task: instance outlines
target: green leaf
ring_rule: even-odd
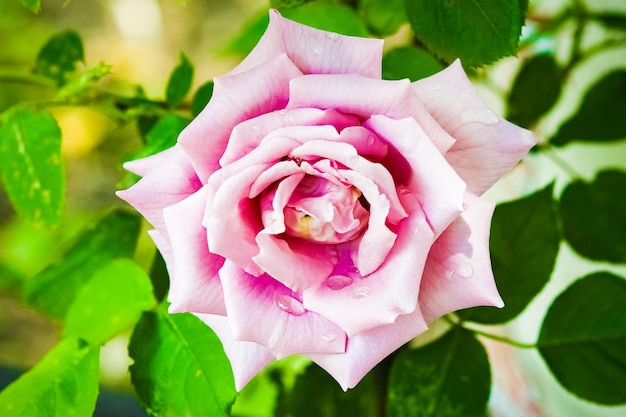
[[[71,338],[62,341],[55,347],[33,368],[24,374],[0,393],[0,414],[4,417],[65,417],[69,416],[80,417],[91,417],[94,411],[98,391],[99,361],[99,349],[88,345],[83,341]]]
[[[141,401],[152,415],[161,417],[196,416],[227,416],[236,394],[231,368],[219,340],[212,330],[193,315],[186,313],[171,315],[167,313],[165,304],[156,312],[146,312],[139,321],[131,338],[129,352],[134,364],[130,366],[131,380]]]
[[[576,114],[562,125],[556,135],[549,140],[554,145],[561,146],[576,140],[592,142],[605,142],[626,138],[626,118],[623,111],[626,107],[626,70],[619,70],[609,74],[593,85],[585,95]]]
[[[313,2],[294,9],[285,10],[283,13],[284,17],[315,28],[346,35],[366,37],[369,35],[367,28],[363,21],[353,9],[342,4],[332,3]]]
[[[54,117],[49,112],[20,107],[14,107],[5,113],[0,128],[0,170],[7,193],[16,211],[26,219],[36,225],[53,226],[61,224],[65,199],[65,178],[61,155],[61,132]]]
[[[438,60],[425,50],[411,46],[403,47],[392,49],[383,56],[382,64],[383,78],[393,80],[408,78],[413,81],[428,77],[442,70],[443,66]]]
[[[619,30],[623,31],[626,30],[626,16],[619,14],[616,12],[608,12],[606,13],[596,14],[592,16],[592,18],[600,20],[601,23],[607,27],[614,30]]]
[[[364,378],[354,389],[344,392],[333,378],[325,371],[315,364],[310,364],[303,374],[299,375],[291,392],[283,396],[279,405],[279,411],[278,415],[304,417],[342,417],[346,416],[375,417],[379,415],[377,402],[375,381],[371,373]],[[314,393],[314,401],[312,401],[312,393]]]
[[[560,231],[558,227],[557,209],[553,197],[553,185],[549,186],[533,194],[518,200],[498,205],[493,216],[490,241],[492,264],[496,282],[505,305],[501,310],[488,307],[476,307],[459,312],[460,316],[465,320],[491,324],[503,323],[512,319],[522,312],[531,301],[541,290],[549,280],[555,264],[560,242]]]
[[[56,81],[58,86],[64,85],[75,72],[77,63],[84,61],[84,53],[82,40],[80,36],[77,32],[71,30],[67,30],[57,34],[50,38],[40,51],[37,57],[35,71],[40,74]]]
[[[587,400],[608,405],[626,404],[626,391],[623,386],[626,379],[626,301],[626,279],[607,272],[600,272],[584,277],[577,281],[556,298],[545,316],[538,339],[539,351],[551,371],[559,382],[572,393]]]
[[[585,257],[596,260],[622,263],[626,263],[626,172],[610,170],[598,173],[594,181],[590,183],[579,181],[569,184],[563,192],[559,206],[563,225],[563,233],[566,240],[576,252]]]
[[[171,74],[166,87],[166,101],[170,107],[174,107],[181,103],[189,91],[191,87],[193,79],[194,70],[193,66],[186,56],[181,51],[179,64],[174,69]]]
[[[133,155],[131,159],[138,159],[152,155],[174,146],[180,133],[188,124],[189,120],[173,114],[167,114],[156,122],[147,133],[145,138],[146,142],[146,146],[142,149]]]
[[[41,0],[19,0],[22,5],[30,10],[35,13],[39,13],[41,9]]]
[[[400,352],[395,359],[391,369],[387,407],[387,415],[397,417],[484,417],[490,392],[491,376],[488,358],[485,349],[472,333],[457,327],[435,341],[417,349],[410,349]]]
[[[69,308],[63,333],[63,337],[74,337],[83,339],[93,345],[103,344],[138,321],[142,312],[156,306],[156,301],[152,293],[152,287],[149,276],[130,259],[119,259],[111,262],[96,272],[89,282],[84,285]]]
[[[270,0],[270,7],[277,9],[286,9],[298,7],[315,0]]]
[[[358,11],[372,32],[378,36],[388,36],[397,32],[401,25],[407,21],[407,17],[405,12],[403,0],[358,0]]]
[[[192,114],[195,118],[204,108],[210,100],[212,96],[214,87],[213,81],[208,81],[198,88],[193,98],[192,103]]]
[[[113,259],[124,257],[133,257],[141,222],[140,216],[120,211],[111,211],[94,226],[89,228],[81,233],[76,242],[57,263],[51,265],[36,275],[25,283],[24,294],[28,304],[53,317],[60,318],[64,317],[70,305],[78,292],[92,277],[94,273]]]
[[[523,127],[529,127],[551,108],[558,98],[561,90],[561,75],[560,70],[553,56],[549,55],[535,55],[524,64],[517,76],[508,98],[508,120]]]
[[[57,92],[57,98],[62,99],[77,95],[85,91],[102,78],[111,73],[112,66],[100,61],[99,63],[83,72],[80,76],[71,79]]]
[[[259,41],[266,29],[269,23],[269,16],[268,11],[265,9],[260,11],[256,14],[246,23],[238,34],[226,44],[223,52],[241,55],[247,55]]]
[[[163,301],[169,290],[169,275],[167,270],[167,266],[163,257],[159,251],[156,251],[149,275],[151,282],[155,299],[159,303]]]
[[[449,63],[459,57],[464,65],[477,66],[488,64],[506,56],[515,55],[527,6],[527,0],[444,0],[440,1],[422,0],[405,0],[405,6],[408,19],[417,38],[433,53]]]

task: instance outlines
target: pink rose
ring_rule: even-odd
[[[479,197],[535,144],[532,134],[494,115],[477,95],[458,61],[437,75],[417,82],[381,80],[382,40],[348,37],[309,28],[283,18],[272,10],[269,27],[258,45],[236,69],[216,79],[213,97],[201,114],[182,132],[176,146],[153,156],[125,164],[126,168],[144,177],[134,187],[118,193],[154,225],[151,235],[166,260],[171,279],[170,312],[192,312],[213,329],[223,342],[239,390],[273,359],[302,353],[328,371],[345,390],[352,387],[383,358],[424,331],[430,321],[455,310],[480,305],[503,306],[491,272],[488,241],[493,204]]]

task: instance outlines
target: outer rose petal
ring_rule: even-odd
[[[345,36],[304,26],[284,18],[275,10],[270,10],[270,20],[268,28],[257,45],[243,61],[230,73],[238,73],[254,67],[279,54],[286,53],[303,73],[354,73],[375,78],[380,78],[383,46],[383,40]]]
[[[404,160],[408,162],[411,169],[403,177],[412,179],[408,185],[410,190],[415,190],[429,223],[438,236],[462,210],[462,203],[466,185],[440,154],[415,120],[408,118],[396,120],[380,115],[373,115],[364,125],[385,139],[396,148]],[[399,165],[390,161],[389,165]]]
[[[301,74],[291,61],[284,55],[279,55],[263,65],[242,73],[215,78],[213,96],[201,113],[181,132],[178,141],[188,155],[190,160],[200,179],[205,183],[209,176],[220,167],[218,162],[226,147],[231,131],[235,126],[243,121],[284,107],[288,98],[288,84],[290,79]]]
[[[186,199],[164,210],[164,216],[168,229],[174,263],[174,267],[170,274],[170,288],[168,299],[171,303],[169,311],[173,313],[186,311],[211,314],[225,315],[226,311],[223,298],[223,290],[219,279],[218,272],[225,259],[209,252],[207,241],[206,229],[202,226],[202,220],[206,203],[207,189],[204,187]]]
[[[345,351],[346,335],[337,325],[320,315],[310,311],[306,311],[293,292],[267,275],[252,277],[227,260],[219,273],[222,281],[230,325],[236,340],[252,341],[263,345],[279,358],[293,354],[314,352],[337,353]]]
[[[196,313],[194,314],[210,327],[217,335],[221,341],[225,352],[231,364],[234,376],[236,390],[239,391],[259,372],[276,358],[265,347],[253,342],[238,341],[234,340],[229,324],[229,320],[227,317]]]
[[[373,367],[398,348],[413,338],[427,330],[426,324],[419,309],[412,313],[399,316],[394,323],[377,327],[371,330],[356,335],[349,338],[345,354],[310,354],[306,355],[324,369],[335,378],[344,391],[354,387]]]
[[[493,204],[467,192],[466,197],[467,208],[435,242],[430,252],[423,275],[419,298],[419,303],[427,323],[452,311],[475,306],[493,306],[500,307],[504,305],[495,285],[489,254],[489,235]]]
[[[521,128],[497,116],[489,110],[467,78],[458,59],[446,69],[428,78],[414,82],[413,87],[417,95],[432,115],[457,141],[447,154],[446,158],[468,185],[468,191],[480,196],[488,189],[507,171],[522,158],[536,142],[531,132]]]
[[[123,166],[138,172],[143,172],[145,176],[132,187],[126,190],[117,191],[116,195],[130,204],[138,211],[158,230],[165,234],[165,227],[163,217],[163,209],[182,200],[199,189],[202,185],[183,151],[180,146],[175,146],[156,155],[148,157],[143,160],[133,161]]]
[[[330,108],[347,113],[368,117],[373,114],[383,114],[391,118],[400,118],[413,117],[425,131],[441,153],[445,153],[456,141],[442,128],[418,99],[408,80],[384,80],[363,77],[355,74],[312,74],[294,78],[290,83],[290,94],[287,109],[314,107],[324,109]]]

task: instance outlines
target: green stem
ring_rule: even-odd
[[[7,70],[0,69],[0,83],[10,83],[31,85],[52,88],[56,87],[54,80],[46,77],[34,74],[22,72]]]
[[[442,317],[451,324],[455,326],[460,326],[469,331],[477,335],[481,336],[500,342],[508,344],[512,346],[520,348],[527,349],[537,348],[539,346],[535,343],[528,343],[520,342],[516,340],[477,329],[472,326],[470,326],[465,322],[457,318],[454,318],[449,315]]]
[[[580,178],[581,176],[567,161],[559,156],[557,152],[554,151],[553,147],[548,144],[544,145],[540,145],[538,149],[557,166],[563,170],[570,178],[574,180]]]

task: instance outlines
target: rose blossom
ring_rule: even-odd
[[[488,242],[493,204],[479,197],[536,143],[530,133],[494,115],[477,95],[457,61],[440,73],[418,82],[381,80],[382,40],[342,36],[293,23],[271,10],[269,27],[251,54],[229,74],[215,79],[213,97],[203,111],[181,134],[175,146],[156,155],[127,163],[125,167],[144,178],[118,195],[136,208],[154,227],[150,234],[165,258],[170,276],[170,312],[193,312],[217,333],[231,362],[238,390],[273,359],[302,353],[330,373],[345,390],[352,387],[383,358],[425,330],[429,322],[452,311],[479,305],[503,306],[491,272]]]

